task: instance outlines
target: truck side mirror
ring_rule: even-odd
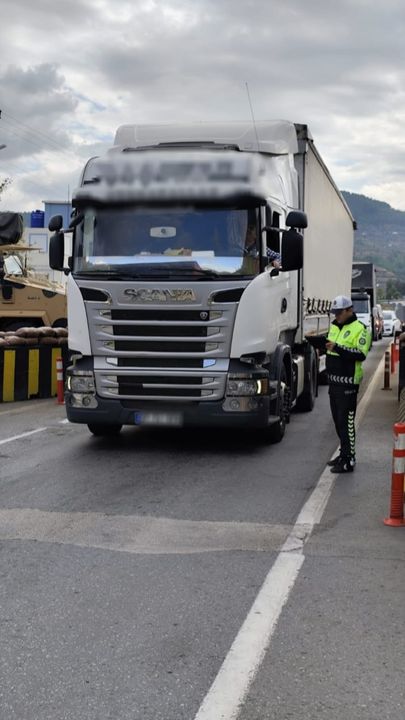
[[[50,218],[48,225],[48,229],[53,232],[57,232],[61,230],[63,226],[63,216],[61,215],[55,215]]]
[[[286,219],[286,225],[291,228],[295,228],[304,229],[308,226],[307,216],[305,212],[295,210],[289,212]]]
[[[64,271],[64,236],[63,232],[57,231],[51,237],[49,243],[49,264],[53,270]]]
[[[301,269],[303,266],[303,236],[294,229],[291,229],[282,231],[281,260],[281,271],[289,271]]]

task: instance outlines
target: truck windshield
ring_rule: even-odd
[[[105,273],[139,276],[195,275],[214,274],[227,277],[256,275],[260,270],[259,209],[223,208],[162,208],[107,208],[86,209],[83,213],[83,219],[76,229],[73,256],[73,270],[74,274]]]
[[[370,312],[369,301],[368,299],[352,299],[353,303],[353,308],[355,312],[355,313],[359,314],[360,313],[368,313]]]

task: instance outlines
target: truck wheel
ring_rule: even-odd
[[[286,430],[286,426],[290,419],[291,393],[288,384],[287,372],[284,363],[282,367],[279,380],[280,390],[280,412],[278,421],[270,425],[266,431],[266,437],[269,442],[273,444],[280,442],[283,438]]]
[[[123,425],[117,424],[91,423],[88,423],[88,428],[92,434],[98,437],[102,437],[115,436],[119,434]]]
[[[310,412],[314,408],[317,391],[317,378],[318,374],[317,367],[317,358],[314,349],[310,346],[310,350],[306,353],[304,363],[304,372],[305,376],[303,393],[301,395],[297,400],[296,406],[299,411],[304,412]]]

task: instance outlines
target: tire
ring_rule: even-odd
[[[89,423],[88,426],[89,431],[96,437],[107,437],[116,436],[121,432],[122,425],[118,424],[91,423]]]
[[[279,420],[268,427],[265,432],[267,440],[273,444],[278,443],[283,439],[286,429],[286,425],[289,423],[290,415],[291,395],[286,368],[283,362],[280,374],[279,381],[281,399],[280,400],[280,413]]]
[[[305,354],[304,367],[304,372],[305,376],[303,393],[301,395],[297,400],[296,406],[298,411],[303,412],[309,412],[313,410],[317,393],[317,379],[318,373],[316,353],[310,345],[310,350]]]

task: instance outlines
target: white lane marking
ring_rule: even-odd
[[[283,608],[293,588],[305,559],[304,550],[305,543],[310,537],[315,525],[320,522],[329,499],[336,479],[326,468],[321,475],[316,486],[299,513],[296,522],[268,574],[218,673],[193,720],[236,720],[249,689],[257,673],[266,652],[269,648],[274,631]],[[356,420],[357,427],[363,417],[377,382],[384,363],[383,356],[359,404]]]
[[[3,440],[0,440],[0,445],[1,445],[17,440],[30,436],[34,434],[42,432],[48,429],[47,427],[41,427],[34,430],[30,431],[14,436],[7,438]]]
[[[69,423],[69,421],[66,417],[66,419],[59,421],[59,424],[65,424]]]
[[[270,640],[284,605],[294,585],[305,558],[302,552],[279,554],[253,604],[251,609],[227,655],[194,720],[229,720],[237,717],[242,703],[268,648]]]

